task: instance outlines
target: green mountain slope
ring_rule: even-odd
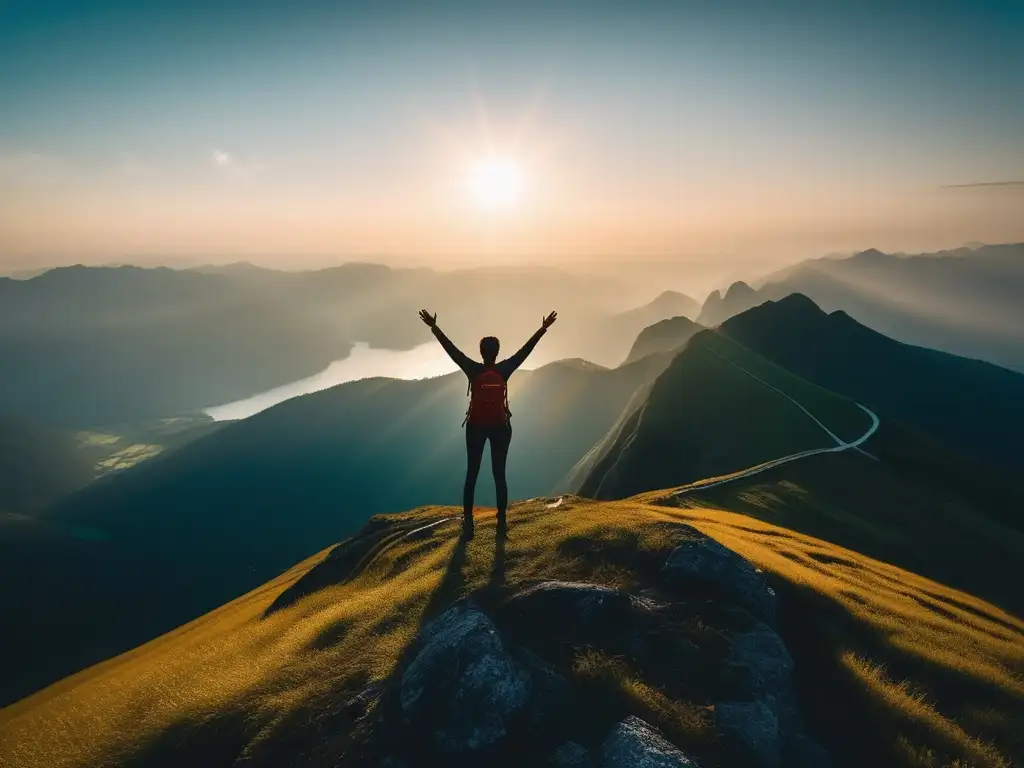
[[[88,457],[81,452],[74,434],[57,430],[9,417],[0,416],[0,513],[22,513],[33,512],[66,494],[87,484],[94,476],[93,466]]]
[[[872,407],[882,415],[913,425],[945,443],[949,448],[987,464],[1008,469],[1024,469],[1024,444],[1019,437],[1024,431],[1024,376],[991,364],[898,342],[861,324],[840,310],[827,315],[805,296],[795,294],[775,302],[767,302],[724,322],[720,331],[799,376]]]
[[[453,375],[419,382],[370,378],[291,400],[95,484],[47,511],[46,523],[90,541],[74,568],[42,557],[15,572],[13,560],[0,556],[0,579],[21,579],[32,585],[11,609],[12,626],[6,642],[28,661],[2,683],[2,699],[9,700],[81,667],[80,657],[96,662],[161,633],[269,579],[298,559],[353,531],[373,513],[395,511],[426,501],[459,503],[466,455],[460,425],[466,405],[465,377]],[[613,423],[636,389],[658,374],[663,361],[653,358],[612,371],[569,361],[518,374],[509,382],[514,435],[508,470],[511,494],[520,498],[548,492]],[[477,505],[493,504],[493,483],[484,471],[478,483]],[[73,631],[81,653],[68,660],[62,637]],[[33,606],[40,602],[56,606],[52,615],[39,615]],[[1,540],[0,549],[15,545]]]
[[[822,422],[841,440],[855,440],[870,428],[871,418],[853,402],[799,379],[728,338],[709,330],[695,334],[650,389],[645,399],[624,416],[599,447],[574,474],[579,493],[600,498],[620,498],[651,489],[678,485],[751,467],[776,458],[808,450],[836,446],[836,441],[814,418]]]
[[[1018,615],[1024,614],[1024,600],[1013,579],[1007,579],[1007,564],[1024,554],[1024,533],[1020,526],[1019,511],[1024,505],[1024,496],[1016,489],[979,478],[956,457],[946,454],[926,439],[892,422],[885,422],[865,445],[868,455],[854,450],[811,456],[749,476],[741,476],[715,484],[691,484],[666,492],[658,490],[638,496],[646,500],[681,507],[718,507],[750,515],[899,566],[986,599]]]
[[[568,486],[585,495],[610,499],[642,494],[646,500],[685,506],[726,500],[729,507],[895,564],[971,592],[1019,613],[1024,603],[1005,575],[1004,564],[1024,551],[1023,494],[999,476],[986,473],[917,430],[883,417],[877,424],[858,404],[792,375],[719,332],[705,331],[695,336],[656,381],[637,396],[597,449],[576,467]],[[869,436],[854,449],[843,446],[863,436]]]

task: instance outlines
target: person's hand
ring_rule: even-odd
[[[557,313],[553,311],[546,317],[542,319],[542,328],[546,330],[557,320]]]
[[[419,311],[419,317],[426,325],[432,329],[436,327],[437,323],[437,316],[436,312],[433,316],[425,309]]]

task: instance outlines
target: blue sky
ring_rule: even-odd
[[[763,252],[775,259],[856,247],[932,248],[974,240],[1024,239],[1024,184],[947,188],[959,184],[1024,181],[1024,2],[793,3],[733,2],[389,3],[295,2],[40,2],[0,2],[0,262],[69,256],[104,258],[131,253],[376,254],[433,259],[482,255],[496,260]],[[463,179],[483,159],[495,156],[518,167],[525,181],[522,199],[511,211],[482,211],[465,198]]]

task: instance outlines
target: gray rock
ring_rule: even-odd
[[[730,648],[725,665],[734,683],[738,684],[744,699],[765,701],[774,707],[777,703],[781,704],[792,699],[792,659],[783,641],[775,631],[763,623],[759,623],[750,631],[737,634],[730,638]]]
[[[551,757],[548,762],[554,768],[593,768],[594,764],[592,759],[585,747],[575,742],[570,741],[562,745]]]
[[[773,707],[762,701],[738,702],[723,702],[715,705],[716,729],[723,743],[723,747],[727,754],[734,754],[745,765],[749,765],[753,768],[780,768],[782,742],[777,715]]]
[[[595,584],[557,581],[546,581],[526,588],[508,598],[501,608],[505,620],[516,626],[539,629],[550,641],[565,645],[594,645],[608,651],[637,657],[646,654],[643,629],[658,605],[650,599],[632,596],[623,591]]]
[[[775,622],[775,594],[767,585],[763,577],[748,561],[710,537],[700,534],[698,538],[684,541],[673,550],[662,569],[662,578],[671,587],[682,589],[696,585],[708,587],[748,611],[756,617],[771,624]]]
[[[610,587],[584,582],[546,581],[526,588],[511,597],[508,602],[509,608],[525,613],[555,615],[566,619],[573,618],[587,625],[602,623],[613,617],[620,617],[629,613],[633,606],[633,599],[626,593]]]
[[[424,628],[421,634],[421,648],[403,675],[399,695],[401,709],[410,723],[426,726],[435,747],[441,752],[462,753],[475,751],[495,743],[506,735],[508,722],[522,711],[530,695],[530,677],[512,658],[491,621],[472,604],[454,605]]]
[[[567,714],[571,712],[569,682],[543,660],[525,648],[519,648],[514,653],[515,661],[528,673],[531,683],[531,690],[524,720],[525,727],[534,735],[543,732],[558,732]]]
[[[697,764],[664,738],[659,732],[642,720],[634,716],[629,716],[611,729],[602,746],[601,768],[695,768]]]

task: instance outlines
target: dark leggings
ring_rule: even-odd
[[[498,518],[504,520],[508,502],[508,492],[505,474],[507,456],[511,439],[511,425],[493,426],[482,426],[466,425],[467,469],[463,499],[464,513],[467,517],[472,515],[475,487],[481,464],[485,444],[489,439],[492,469],[495,483]]]

